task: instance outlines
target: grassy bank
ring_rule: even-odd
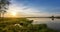
[[[0,18],[0,32],[58,32],[58,31],[48,28],[46,24],[30,24],[34,21],[32,20],[31,20],[24,18],[2,18],[4,19]]]

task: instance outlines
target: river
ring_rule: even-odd
[[[60,30],[60,19],[56,19],[55,17],[55,19],[47,18],[29,18],[27,19],[34,20],[32,24],[47,24],[48,27],[52,29],[59,30]]]

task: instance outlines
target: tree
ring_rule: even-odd
[[[4,16],[5,12],[8,12],[5,10],[7,10],[10,3],[9,1],[11,0],[0,0],[0,17]]]

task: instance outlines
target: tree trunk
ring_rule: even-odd
[[[1,17],[1,12],[0,14],[0,19]]]
[[[0,19],[1,17],[1,12],[0,14]]]

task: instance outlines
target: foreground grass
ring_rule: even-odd
[[[0,18],[0,32],[58,32],[58,31],[51,29],[47,28],[47,25],[45,24],[32,24],[33,20],[31,20],[24,18],[2,18],[4,19]]]

